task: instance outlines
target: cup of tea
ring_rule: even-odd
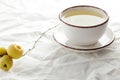
[[[59,20],[62,22],[60,23],[62,31],[69,40],[71,43],[79,45],[91,45],[97,43],[100,38],[102,37],[106,30],[109,19],[109,17],[107,13],[103,9],[93,6],[83,5],[79,5],[81,6],[76,6],[70,7],[62,11],[59,15]]]

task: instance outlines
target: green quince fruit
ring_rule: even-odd
[[[0,47],[0,56],[6,55],[7,54],[7,50],[3,47]]]
[[[1,57],[0,60],[0,68],[5,71],[7,71],[12,67],[13,63],[13,61],[11,57],[7,55],[5,55]]]
[[[23,48],[22,50],[21,46],[15,44],[11,44],[11,46],[10,44],[7,50],[7,54],[14,59],[18,59],[18,58],[22,57],[23,53]]]

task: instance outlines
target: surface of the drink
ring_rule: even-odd
[[[101,23],[105,21],[105,19],[97,16],[91,15],[74,15],[76,16],[72,16],[65,18],[64,17],[65,22],[66,22],[73,25],[80,26],[93,26]]]

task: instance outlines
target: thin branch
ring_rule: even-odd
[[[33,48],[27,49],[29,50],[25,52],[23,56],[27,55],[29,52],[33,50],[40,39],[49,31],[57,27],[59,25],[57,25],[53,27],[48,29],[44,32],[41,34],[40,35],[36,41],[34,43],[32,47]]]

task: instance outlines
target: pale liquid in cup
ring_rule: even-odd
[[[72,16],[64,18],[64,21],[73,25],[80,26],[88,26],[86,27],[96,25],[101,23],[105,21],[105,18],[100,17],[92,15],[75,15],[73,16]]]

